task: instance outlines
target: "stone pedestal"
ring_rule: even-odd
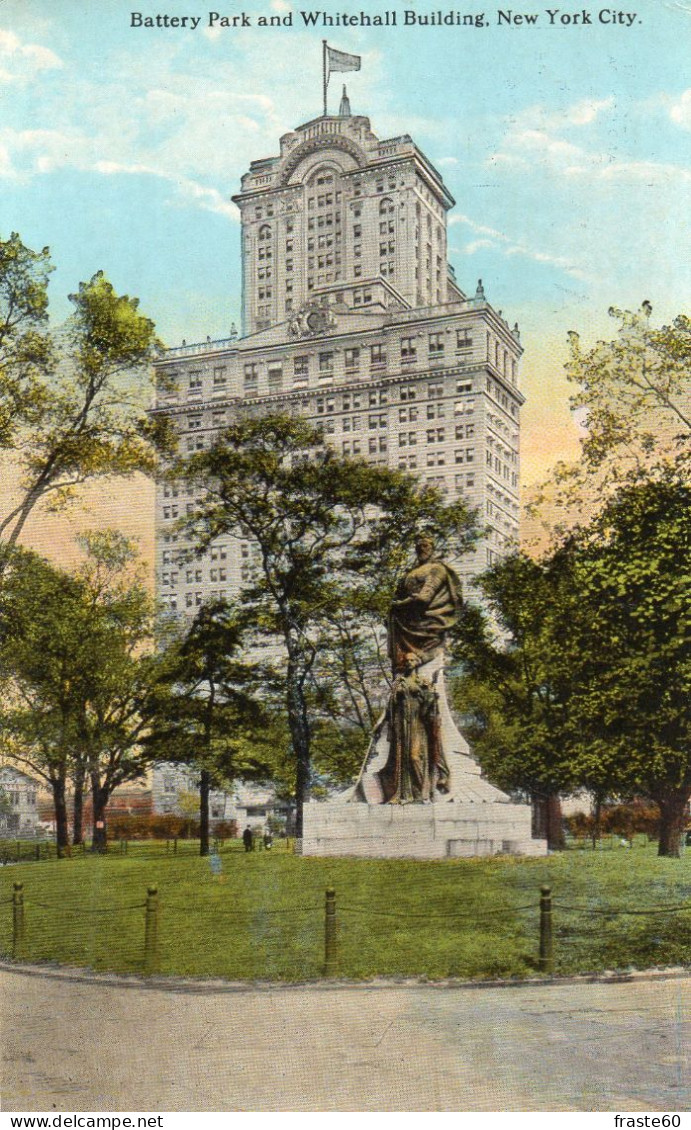
[[[443,654],[438,654],[418,672],[434,686],[438,697],[444,755],[450,771],[448,792],[427,803],[392,804],[383,802],[383,792],[377,775],[386,763],[389,751],[389,737],[386,716],[382,716],[377,725],[357,784],[334,801],[309,803],[304,807],[302,855],[430,859],[495,855],[499,853],[534,856],[547,854],[547,841],[531,838],[531,806],[513,803],[507,795],[484,779],[467,743],[456,727],[447,702],[443,668]]]
[[[511,803],[508,799],[503,802],[444,802],[404,805],[376,805],[359,802],[311,802],[305,806],[302,854],[314,856],[347,856],[363,858],[393,858],[434,859],[460,857],[488,856],[502,853],[520,855],[546,855],[546,841],[531,839],[531,814],[529,806]]]

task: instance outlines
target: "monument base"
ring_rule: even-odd
[[[454,801],[403,805],[332,802],[311,802],[304,806],[302,852],[306,856],[346,856],[362,858],[432,859],[485,856],[500,854],[539,856],[548,854],[546,841],[531,838],[531,811],[529,806],[509,802],[471,803]]]

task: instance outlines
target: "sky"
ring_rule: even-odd
[[[608,307],[637,308],[647,298],[659,324],[688,309],[691,289],[691,67],[691,0],[633,0],[629,10],[592,3],[547,8],[530,0],[511,8],[460,0],[458,9],[411,0],[324,2],[319,8],[299,7],[288,0],[224,0],[217,15],[250,27],[209,26],[212,7],[197,0],[97,0],[0,0],[0,236],[16,230],[30,247],[50,246],[56,267],[51,284],[53,315],[58,322],[70,311],[66,295],[101,268],[120,292],[136,295],[167,345],[223,337],[240,321],[239,215],[231,198],[251,160],[277,154],[279,135],[322,113],[321,41],[363,57],[360,72],[332,76],[329,109],[335,113],[345,78],[354,113],[367,114],[379,138],[409,133],[442,174],[457,203],[449,217],[449,256],[461,287],[472,293],[480,276],[490,302],[521,327],[524,358],[523,477],[527,485],[543,478],[554,459],[576,455],[579,431],[568,410],[568,387],[563,376],[567,330],[577,329],[587,341],[614,335]],[[306,27],[303,12],[350,17],[350,26]],[[372,16],[396,13],[397,27],[359,26],[361,13]],[[151,27],[131,25],[164,16],[187,17],[188,26]],[[134,492],[143,529],[148,487]],[[118,518],[132,503],[110,497]],[[260,26],[260,18],[281,20],[280,26]],[[457,25],[466,15],[482,26]]]

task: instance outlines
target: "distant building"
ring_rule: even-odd
[[[188,799],[199,797],[199,769],[173,763],[158,763],[153,767],[151,779],[152,805],[154,814],[190,815]],[[212,790],[210,797],[210,819],[212,823],[230,820],[235,817],[228,815],[228,794],[219,790]]]
[[[270,818],[275,817],[285,823],[290,823],[290,806],[278,800],[273,786],[252,783],[234,782],[227,791],[213,790],[210,797],[210,819],[212,824],[236,822],[240,832],[248,823],[255,827],[267,828]],[[198,805],[199,789],[199,772],[193,768],[171,763],[158,763],[152,771],[153,810],[155,814],[190,815],[188,801],[192,797]]]
[[[37,834],[39,820],[37,802],[39,782],[12,766],[1,766],[0,771],[0,837],[32,837]]]

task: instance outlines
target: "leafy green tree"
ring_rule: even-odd
[[[659,477],[621,489],[581,538],[576,573],[579,607],[575,611],[585,633],[589,628],[590,648],[578,648],[572,722],[578,729],[583,764],[595,759],[606,778],[620,783],[620,791],[638,792],[655,800],[661,812],[659,851],[663,856],[678,856],[691,790],[691,579],[686,565],[691,555],[691,485],[672,467]]]
[[[399,572],[416,531],[424,525],[459,556],[467,548],[475,529],[465,504],[445,505],[442,495],[403,473],[339,456],[324,444],[322,432],[301,418],[281,415],[242,419],[223,434],[212,448],[179,465],[172,473],[198,484],[202,493],[188,529],[201,552],[220,535],[246,539],[256,550],[256,577],[240,596],[249,623],[280,646],[284,659],[282,685],[296,771],[297,834],[301,836],[303,806],[310,786],[312,729],[308,709],[308,687],[328,614],[346,605],[357,606],[359,592],[372,576],[390,591],[393,576]]]
[[[691,716],[689,694],[691,678],[691,580],[684,566],[691,550],[691,486],[671,467],[659,477],[623,487],[609,500],[598,517],[540,563],[520,556],[501,563],[482,578],[481,584],[509,642],[505,645],[487,638],[470,650],[459,706],[469,714],[478,752],[488,773],[504,785],[558,792],[587,787],[597,797],[638,794],[652,798],[661,809],[660,855],[677,855],[691,789]]]
[[[238,658],[242,642],[242,625],[235,611],[222,600],[202,605],[181,641],[169,645],[166,681],[160,684],[158,693],[152,700],[150,752],[162,759],[193,765],[199,770],[200,786],[199,816],[200,820],[200,855],[209,854],[210,813],[209,801],[212,788],[237,776],[265,777],[269,771],[267,764],[261,760],[261,741],[253,756],[247,757],[252,735],[262,724],[264,713],[252,691],[256,677],[250,665]]]
[[[130,544],[119,535],[104,531],[85,537],[88,555],[81,573],[68,575],[27,550],[4,550],[8,560],[0,590],[0,678],[2,682],[4,752],[29,766],[51,786],[55,806],[58,850],[63,851],[68,845],[66,790],[70,779],[89,782],[93,800],[94,850],[102,850],[106,842],[106,806],[116,786],[141,777],[148,763],[145,740],[148,734],[147,703],[161,679],[166,657],[152,654],[154,608],[142,583],[126,573],[133,554]]]
[[[48,280],[51,268],[48,248],[32,253],[15,233],[6,241],[0,241],[0,449],[10,461],[16,488],[7,512],[0,515],[0,538],[14,546],[35,506],[45,502],[55,509],[65,504],[84,480],[106,475],[130,475],[136,471],[152,472],[157,450],[168,451],[172,440],[168,423],[147,418],[145,389],[149,381],[150,365],[158,346],[152,321],[139,313],[137,299],[117,295],[101,271],[70,297],[74,310],[61,332],[51,333],[48,326]]]
[[[35,554],[16,550],[10,554],[5,549],[3,586],[0,590],[0,688],[2,692],[2,751],[5,756],[31,768],[50,787],[55,811],[58,852],[62,854],[69,844],[67,789],[73,767],[77,722],[72,690],[75,665],[80,665],[72,634],[63,630],[64,621],[81,602],[79,586],[73,578],[54,569]]]
[[[673,465],[686,475],[691,451],[691,318],[681,314],[668,325],[657,328],[651,322],[652,306],[646,301],[637,313],[610,307],[609,315],[618,322],[618,332],[612,341],[598,341],[592,348],[584,349],[579,334],[569,333],[569,359],[566,366],[567,378],[577,388],[570,402],[573,410],[582,421],[584,429],[579,459],[571,464],[558,463],[544,484],[533,493],[528,512],[541,519],[559,537],[579,522],[586,506],[592,513],[621,486],[645,477],[656,466]]]
[[[577,784],[565,746],[571,695],[570,676],[559,644],[568,630],[571,591],[566,563],[559,556],[540,563],[523,554],[516,554],[498,563],[478,580],[485,599],[485,610],[473,609],[458,628],[454,650],[464,674],[454,682],[454,697],[475,752],[489,778],[502,788],[526,793],[547,811],[546,834],[551,847],[561,847],[562,834],[556,797]]]

